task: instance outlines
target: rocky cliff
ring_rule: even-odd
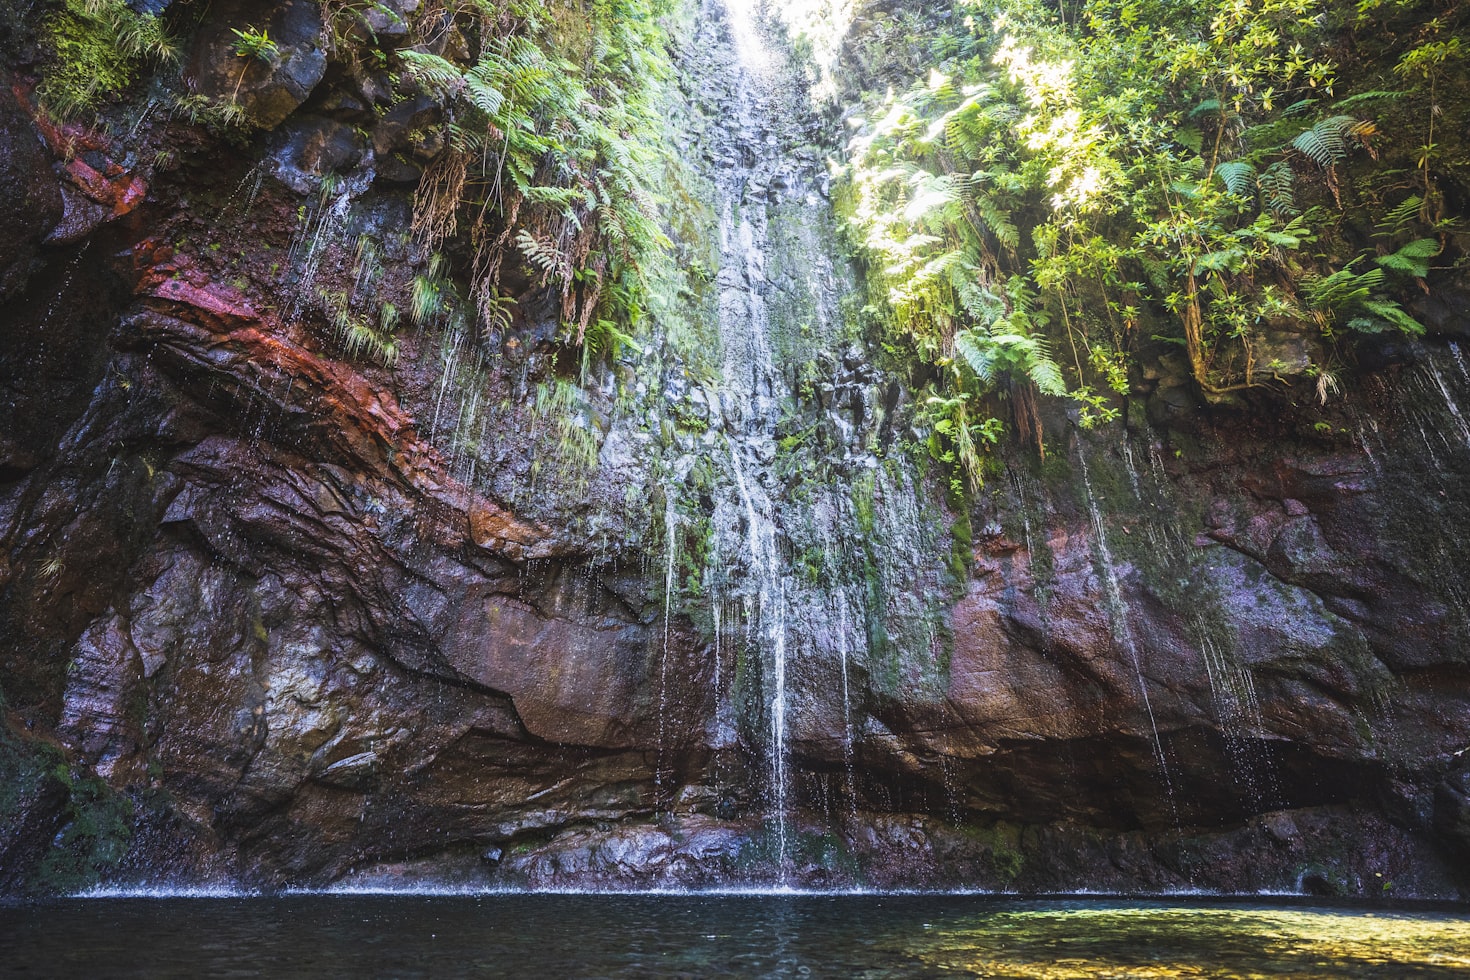
[[[1430,338],[1367,350],[1349,394],[1307,414],[1308,391],[1211,405],[1167,353],[1144,360],[1118,423],[1084,434],[1058,405],[1045,408],[1046,457],[1017,444],[980,495],[959,504],[916,452],[911,386],[870,352],[844,297],[854,288],[828,202],[827,155],[838,151],[840,121],[813,101],[777,30],[711,3],[678,16],[667,115],[681,161],[667,222],[685,277],[673,307],[617,355],[590,364],[566,343],[554,293],[527,271],[506,273],[516,304],[494,339],[450,320],[350,329],[351,298],[459,288],[472,262],[463,238],[445,246],[445,273],[411,236],[415,191],[442,149],[443,103],[399,69],[410,46],[466,61],[478,37],[440,6],[397,0],[357,12],[355,33],[328,44],[339,5],[238,1],[170,12],[185,43],[176,86],[239,108],[245,124],[191,117],[156,89],[106,110],[106,126],[56,123],[38,103],[32,77],[47,54],[16,24],[0,104],[0,363],[5,421],[0,426],[0,881],[8,891],[219,882],[261,888],[383,882],[559,886],[788,884],[1461,896],[1470,841],[1470,609],[1466,602],[1470,371],[1453,339],[1467,324],[1449,299]],[[239,53],[242,30],[269,35],[272,58]]]

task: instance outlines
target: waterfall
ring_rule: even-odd
[[[791,572],[783,551],[776,480],[772,472],[783,383],[777,367],[771,333],[767,271],[777,249],[769,234],[769,189],[792,136],[780,131],[787,121],[777,106],[787,98],[781,87],[795,84],[781,69],[785,58],[767,42],[766,29],[750,6],[733,1],[706,7],[696,56],[716,62],[709,74],[728,86],[728,116],[711,129],[715,212],[718,217],[717,334],[719,342],[719,405],[725,452],[699,447],[722,475],[715,496],[710,561],[720,567],[720,575],[705,575],[712,588],[715,657],[723,657],[723,605],[745,609],[748,668],[736,674],[758,675],[764,719],[758,741],[765,747],[765,813],[775,835],[775,862],[783,870],[789,861],[787,815],[791,794],[787,678],[789,643],[787,597]],[[664,630],[674,589],[673,551],[669,551]],[[676,517],[671,501],[665,521],[670,530]],[[717,715],[723,699],[716,690]]]
[[[667,338],[666,348],[682,370],[667,372],[666,402],[687,417],[694,400],[707,407],[708,430],[673,432],[665,444],[664,472],[676,474],[668,494],[692,472],[707,482],[665,509],[665,526],[708,527],[700,602],[687,604],[665,554],[665,633],[671,616],[710,617],[715,684],[711,745],[718,751],[737,750],[744,764],[705,773],[722,794],[765,822],[764,844],[779,884],[788,881],[803,856],[795,821],[821,809],[831,821],[842,809],[812,806],[802,793],[818,782],[847,794],[845,823],[856,812],[865,689],[876,682],[890,694],[942,699],[944,669],[938,622],[945,554],[942,515],[923,501],[911,460],[882,454],[877,376],[840,313],[840,298],[853,288],[852,272],[830,255],[837,230],[828,199],[826,159],[813,148],[824,127],[805,89],[807,79],[767,11],[731,0],[709,0],[682,53],[698,113],[685,161],[707,181],[714,288],[697,352]],[[666,650],[658,688],[677,690]],[[813,778],[826,767],[846,774],[840,783]],[[676,792],[661,762],[658,792]],[[955,776],[936,765],[931,777],[945,785]]]
[[[845,777],[845,787],[848,797],[850,810],[855,814],[856,806],[856,781],[851,704],[848,633],[850,628],[847,600],[845,593],[839,590],[833,596],[837,614],[835,637],[839,650],[841,669],[841,686],[843,706],[842,716],[843,726],[843,754]]]

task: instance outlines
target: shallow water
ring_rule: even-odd
[[[1470,912],[1374,912],[1303,906],[1099,901],[1015,901],[949,896],[520,895],[477,896],[321,895],[240,898],[90,898],[0,908],[0,974],[9,977],[587,977],[796,977],[1208,978],[1470,977]]]

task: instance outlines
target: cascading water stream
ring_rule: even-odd
[[[297,317],[311,297],[324,255],[328,247],[339,239],[347,226],[354,198],[364,190],[363,180],[329,180],[322,183],[314,213],[299,227],[288,252],[288,262],[299,271],[292,297],[291,317]]]
[[[851,705],[849,651],[848,647],[849,613],[845,594],[839,590],[834,594],[837,616],[835,634],[839,650],[841,669],[841,685],[843,705],[843,750],[846,788],[850,806],[856,811],[856,782]]]
[[[766,844],[779,886],[788,881],[805,838],[793,829],[808,812],[802,789],[818,792],[813,773],[844,770],[848,814],[858,810],[857,741],[862,728],[863,685],[872,685],[875,661],[881,658],[884,684],[922,684],[927,692],[940,690],[941,656],[934,616],[942,561],[914,557],[942,554],[935,533],[943,518],[918,504],[915,477],[906,461],[880,453],[876,375],[841,313],[840,296],[852,286],[847,270],[830,255],[836,230],[825,190],[829,177],[824,156],[814,148],[827,136],[806,88],[808,75],[785,44],[775,9],[731,0],[706,0],[702,17],[684,52],[705,126],[685,157],[708,182],[716,291],[707,313],[712,342],[699,359],[716,387],[709,430],[671,445],[668,472],[702,474],[708,497],[686,494],[679,513],[707,506],[709,538],[702,581],[713,616],[716,689],[712,745],[742,751],[744,778],[721,791],[765,816]]]
[[[747,555],[757,588],[756,631],[760,650],[769,651],[772,662],[772,688],[769,707],[770,741],[769,769],[780,866],[785,866],[787,842],[786,816],[788,747],[787,742],[785,673],[787,641],[783,568],[770,501],[763,493],[758,503],[745,472],[739,448],[732,441],[731,450],[732,472],[744,511],[748,538]]]
[[[772,353],[766,270],[773,247],[769,235],[766,194],[772,164],[780,166],[780,147],[771,147],[771,132],[779,130],[777,57],[765,40],[764,29],[750,5],[731,0],[722,4],[735,73],[733,80],[734,116],[730,121],[721,166],[714,175],[719,223],[718,332],[722,347],[721,388],[726,404],[726,431],[730,482],[735,492],[727,506],[743,519],[743,541],[731,565],[744,569],[737,587],[744,595],[754,647],[766,677],[768,813],[774,825],[777,864],[784,872],[788,859],[789,760],[786,681],[788,643],[786,597],[788,569],[782,553],[774,493],[766,488],[776,450],[774,434],[779,419],[778,376]]]

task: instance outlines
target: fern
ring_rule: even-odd
[[[1433,239],[1417,239],[1406,244],[1393,253],[1375,258],[1377,264],[1388,271],[1404,273],[1419,278],[1427,277],[1429,270],[1429,260],[1439,254],[1441,250],[1438,242]]]
[[[1237,273],[1241,270],[1246,258],[1246,253],[1238,248],[1227,248],[1209,252],[1199,256],[1195,260],[1192,267],[1193,274],[1197,276],[1210,272],[1222,272]]]
[[[1304,298],[1315,309],[1329,313],[1358,311],[1363,314],[1349,318],[1346,325],[1351,330],[1366,333],[1377,333],[1388,327],[1394,327],[1407,334],[1420,336],[1426,329],[1397,303],[1378,294],[1385,282],[1384,269],[1376,268],[1357,274],[1353,269],[1361,255],[1343,268],[1325,277],[1307,277],[1302,282]],[[1417,242],[1405,247],[1419,246]]]
[[[1033,346],[1026,365],[1028,377],[1041,393],[1056,397],[1061,397],[1067,394],[1065,382],[1059,365],[1051,355],[1049,345],[1043,337],[1032,338]]]
[[[434,320],[443,312],[446,304],[446,294],[449,288],[445,278],[445,263],[441,255],[435,254],[431,258],[426,275],[416,276],[412,284],[410,310],[410,317],[415,325],[421,329]]]
[[[1350,139],[1371,133],[1371,124],[1347,115],[1336,115],[1320,121],[1300,134],[1292,141],[1291,146],[1324,169],[1328,169],[1347,157],[1351,149]]]
[[[1203,134],[1200,129],[1194,126],[1185,126],[1174,130],[1173,137],[1175,142],[1197,155],[1202,152],[1203,140]]]
[[[940,227],[953,217],[954,213],[950,208],[959,200],[954,180],[946,176],[935,176],[919,170],[911,181],[915,194],[905,209],[904,217],[909,223],[931,228]]]
[[[540,239],[523,229],[516,235],[516,243],[522,254],[530,263],[542,272],[543,283],[551,279],[565,280],[570,278],[569,262],[563,252],[550,239]]]
[[[977,195],[973,202],[975,210],[985,225],[1001,245],[1010,249],[1018,248],[1021,241],[1019,230],[1012,220],[1009,212],[999,206],[993,198],[987,195]]]
[[[1401,99],[1408,93],[1392,90],[1373,90],[1356,94],[1335,102],[1335,108],[1344,109],[1362,102],[1384,100],[1391,101]]]
[[[1262,171],[1257,181],[1266,208],[1279,216],[1288,217],[1300,214],[1300,210],[1295,204],[1295,172],[1287,161],[1277,161]]]
[[[1398,205],[1390,209],[1376,226],[1379,231],[1390,236],[1400,234],[1411,225],[1417,222],[1420,216],[1423,200],[1418,194],[1411,195]]]
[[[1229,193],[1242,197],[1254,198],[1256,185],[1257,171],[1253,165],[1245,161],[1228,161],[1216,165],[1215,174],[1219,177]]]
[[[1366,300],[1360,305],[1369,313],[1393,326],[1408,335],[1419,336],[1426,332],[1425,326],[1411,316],[1396,302],[1389,300]]]
[[[470,102],[482,113],[491,120],[502,120],[502,111],[505,106],[505,95],[494,83],[495,73],[487,69],[483,61],[470,71],[465,78],[465,91]],[[512,120],[504,119],[506,123]]]
[[[990,337],[974,331],[965,331],[956,335],[954,339],[955,350],[982,384],[989,385],[996,381],[999,351]]]
[[[1066,387],[1060,367],[1051,356],[1049,346],[1044,338],[1015,331],[1010,323],[1002,317],[985,333],[975,330],[962,331],[953,338],[955,351],[983,385],[993,385],[1003,376],[1022,378],[1032,382],[1043,395],[1065,396]]]
[[[379,325],[374,325],[353,311],[347,293],[318,291],[318,300],[333,329],[335,339],[341,346],[345,355],[354,359],[365,355],[387,367],[392,367],[398,356],[398,348],[392,332],[397,320],[395,311],[389,304],[379,311]]]
[[[398,54],[409,76],[440,94],[449,95],[455,94],[465,85],[465,77],[458,67],[448,60],[436,55],[411,49],[401,49]]]
[[[1311,308],[1323,311],[1330,311],[1365,301],[1376,290],[1382,287],[1384,280],[1383,269],[1372,269],[1360,274],[1352,270],[1359,259],[1355,259],[1345,267],[1326,276],[1307,276],[1302,279],[1303,298]]]
[[[1003,300],[978,279],[974,267],[967,262],[953,270],[951,285],[966,314],[974,320],[980,322],[990,322],[1003,315],[1005,311]]]

